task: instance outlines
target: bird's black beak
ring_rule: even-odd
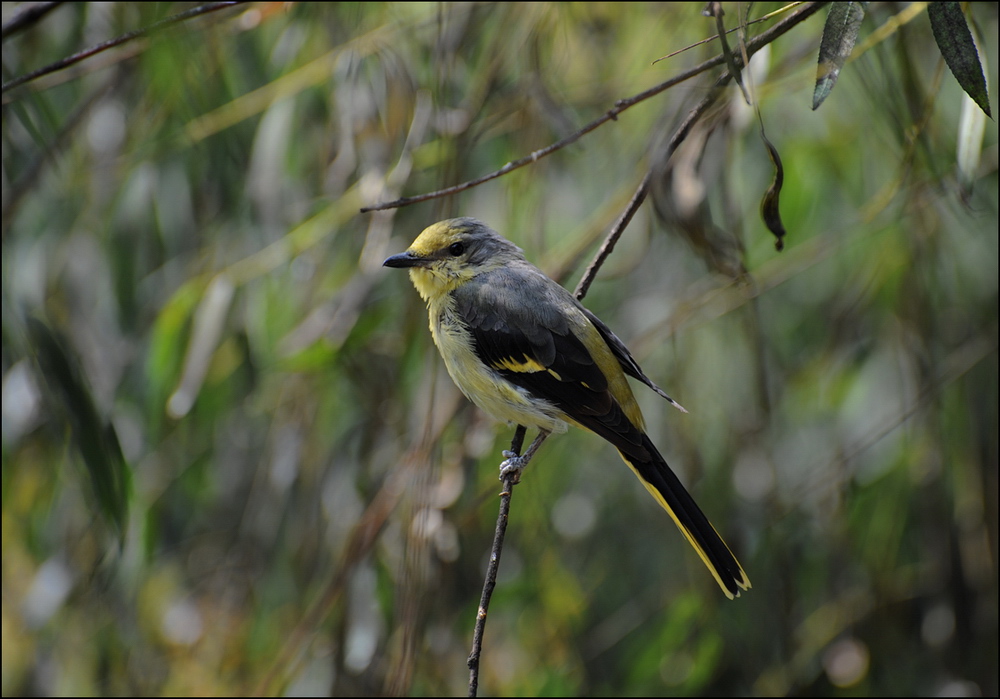
[[[383,263],[383,266],[393,268],[409,268],[423,266],[427,265],[427,260],[408,251],[388,257]]]

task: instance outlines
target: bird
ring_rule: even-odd
[[[532,452],[549,433],[561,433],[571,424],[594,433],[611,443],[653,497],[665,509],[730,600],[752,585],[736,558],[646,434],[643,416],[626,376],[642,382],[678,408],[685,410],[646,376],[622,341],[572,294],[528,261],[519,247],[476,218],[464,217],[440,221],[425,228],[404,252],[386,258],[384,267],[408,269],[411,282],[427,305],[431,334],[452,380],[466,397],[494,419],[540,431],[528,452]],[[509,451],[501,471],[521,469],[521,460]]]

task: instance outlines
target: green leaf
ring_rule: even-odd
[[[962,88],[979,106],[992,119],[987,88],[977,49],[966,21],[958,2],[933,2],[928,7],[928,14],[935,40],[946,63]]]
[[[163,407],[168,396],[172,391],[180,375],[194,309],[204,292],[204,282],[198,278],[181,285],[164,305],[156,319],[150,334],[149,349],[146,367],[146,378],[151,400],[150,413],[152,422],[156,423],[160,415],[165,414]]]
[[[28,330],[36,360],[55,408],[61,412],[71,427],[74,439],[89,473],[90,481],[100,512],[116,528],[121,546],[126,532],[131,473],[123,454],[113,425],[100,415],[76,357],[69,348],[46,323],[35,318],[28,318]]]
[[[834,2],[831,6],[824,28],[819,54],[816,81],[813,98],[812,109],[816,110],[830,93],[836,83],[842,68],[854,47],[865,12],[863,2]]]
[[[727,65],[730,74],[739,87],[747,104],[752,104],[749,94],[743,82],[740,67],[736,62],[735,57],[728,43],[726,30],[723,19],[724,13],[721,2],[709,2],[703,12],[705,15],[714,17],[716,21],[716,27],[720,43]]]

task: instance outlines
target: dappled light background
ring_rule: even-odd
[[[825,10],[798,25],[755,57],[745,75],[784,167],[784,253],[759,218],[760,201],[774,174],[753,108],[730,86],[667,162],[663,145],[725,67],[718,67],[638,104],[561,151],[472,190],[397,209],[361,215],[360,207],[449,186],[485,174],[569,135],[616,104],[719,53],[717,41],[653,62],[716,32],[695,4],[248,3],[179,22],[3,93],[2,688],[4,694],[165,694],[458,695],[466,693],[466,661],[497,511],[497,468],[513,431],[479,414],[453,387],[430,340],[424,307],[404,274],[380,266],[432,222],[461,214],[480,218],[514,241],[546,272],[571,289],[649,169],[652,189],[584,300],[627,343],[647,374],[690,411],[685,415],[637,384],[650,435],[743,563],[754,589],[729,602],[660,508],[603,440],[577,430],[548,440],[515,490],[499,581],[486,630],[480,691],[497,695],[995,695],[997,691],[998,157],[996,124],[977,111],[941,60],[925,12],[872,2],[851,61],[819,110],[810,109]],[[190,8],[181,3],[82,3],[61,5],[3,41],[4,81]],[[972,3],[968,10],[996,107],[997,5]],[[724,2],[730,28],[746,7]],[[751,20],[780,6],[754,3]],[[749,27],[755,35],[785,15]],[[4,4],[4,25],[19,6]]]

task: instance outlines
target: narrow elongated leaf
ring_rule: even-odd
[[[947,65],[963,89],[979,106],[992,119],[987,88],[978,52],[965,18],[958,2],[933,2],[928,7],[928,15],[935,40]]]
[[[976,179],[983,150],[983,139],[985,131],[986,115],[968,95],[962,99],[962,107],[959,125],[956,159],[960,183],[965,196],[970,195],[972,185]],[[982,58],[984,73],[988,73],[988,65],[985,57]]]
[[[784,249],[784,238],[787,233],[781,220],[779,202],[780,194],[783,184],[783,166],[776,147],[767,139],[761,122],[760,136],[775,167],[775,175],[772,182],[761,201],[761,216],[766,225],[775,237],[775,249],[780,252]]]
[[[958,135],[957,164],[959,180],[964,190],[968,190],[975,180],[981,158],[986,118],[984,114],[969,97],[964,97],[963,101]]]
[[[193,406],[207,374],[210,361],[222,338],[226,319],[235,290],[233,282],[224,274],[219,274],[210,283],[195,313],[191,336],[184,362],[184,367],[180,383],[167,401],[167,413],[177,420],[187,414]]]
[[[112,424],[100,415],[76,357],[49,326],[37,319],[29,318],[28,329],[36,359],[54,406],[70,424],[74,440],[85,463],[100,513],[115,527],[121,544],[126,532],[131,472],[122,452],[116,432]]]
[[[705,15],[714,17],[716,21],[716,26],[720,43],[730,74],[739,87],[747,104],[753,104],[743,81],[740,68],[737,64],[734,56],[726,38],[727,33],[725,29],[723,18],[724,14],[721,2],[709,2],[703,12]]]
[[[863,2],[833,2],[824,27],[819,54],[816,83],[814,90],[812,109],[817,109],[830,93],[836,83],[842,68],[854,47],[865,12]]]

